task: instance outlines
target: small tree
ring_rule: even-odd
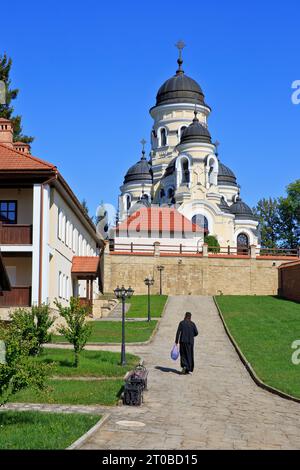
[[[219,253],[220,251],[220,245],[215,235],[206,235],[204,239],[204,241],[208,246],[208,251],[214,253]]]
[[[56,299],[55,304],[59,311],[60,315],[64,318],[66,322],[66,326],[62,325],[59,327],[58,332],[64,336],[73,345],[74,351],[74,367],[78,367],[79,361],[79,355],[82,350],[85,346],[87,341],[90,336],[91,332],[91,326],[86,321],[89,311],[88,307],[80,304],[80,300],[72,296],[70,300],[70,305],[67,307],[63,307]]]
[[[51,335],[49,332],[50,327],[54,324],[55,318],[50,318],[49,305],[33,306],[30,310],[22,308],[17,309],[10,315],[11,325],[10,327],[16,337],[19,335],[20,341],[26,341],[30,344],[29,355],[36,355],[40,353],[43,344],[49,342],[51,339]]]
[[[4,340],[6,352],[5,356],[6,362],[0,365],[0,406],[4,405],[12,395],[28,387],[33,387],[39,390],[45,389],[45,383],[50,371],[51,366],[40,363],[34,360],[30,355],[31,350],[37,345],[33,337],[31,340],[22,338],[18,331],[10,325],[10,327],[0,329],[0,337]]]

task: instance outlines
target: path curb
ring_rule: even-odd
[[[66,450],[75,450],[89,438],[93,434],[99,429],[110,416],[110,414],[106,414],[102,416],[102,417],[97,423],[84,434],[74,442],[68,447],[67,446]]]
[[[227,335],[238,355],[254,382],[261,388],[271,393],[279,396],[282,398],[299,403],[300,403],[300,399],[279,390],[267,384],[260,379],[256,374],[256,373],[239,347],[237,343],[231,333],[225,321],[224,317],[218,304],[215,296],[213,296],[213,299],[224,328]]]

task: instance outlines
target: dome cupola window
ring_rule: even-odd
[[[165,128],[161,128],[160,130],[160,134],[159,145],[161,147],[163,147],[167,145],[167,132]]]

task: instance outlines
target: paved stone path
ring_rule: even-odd
[[[145,402],[142,407],[117,407],[113,409],[109,418],[100,429],[81,446],[82,449],[209,449],[300,449],[300,405],[271,394],[257,387],[240,361],[226,335],[212,299],[208,297],[189,296],[169,297],[167,310],[154,341],[146,346],[128,346],[127,350],[142,355],[149,370],[149,391],[144,394]],[[185,376],[178,375],[176,369],[180,365],[170,360],[170,350],[173,344],[176,327],[186,310],[191,311],[200,332],[195,345],[195,357],[196,369],[193,375]],[[144,427],[121,426],[116,422],[126,420],[145,423]]]

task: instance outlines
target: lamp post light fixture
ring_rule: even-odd
[[[165,268],[164,266],[160,265],[158,265],[157,268],[158,272],[159,270],[160,276],[160,284],[159,295],[162,295],[162,272]]]
[[[126,298],[130,298],[133,295],[134,291],[130,286],[128,287],[130,288],[126,289],[123,284],[122,287],[117,286],[117,287],[114,291],[116,298],[122,301],[122,334],[121,355],[121,365],[124,366],[126,365],[125,344],[125,304]]]
[[[148,288],[148,316],[147,321],[150,322],[151,320],[150,303],[150,288],[154,283],[154,279],[149,275],[144,281],[145,284]]]

